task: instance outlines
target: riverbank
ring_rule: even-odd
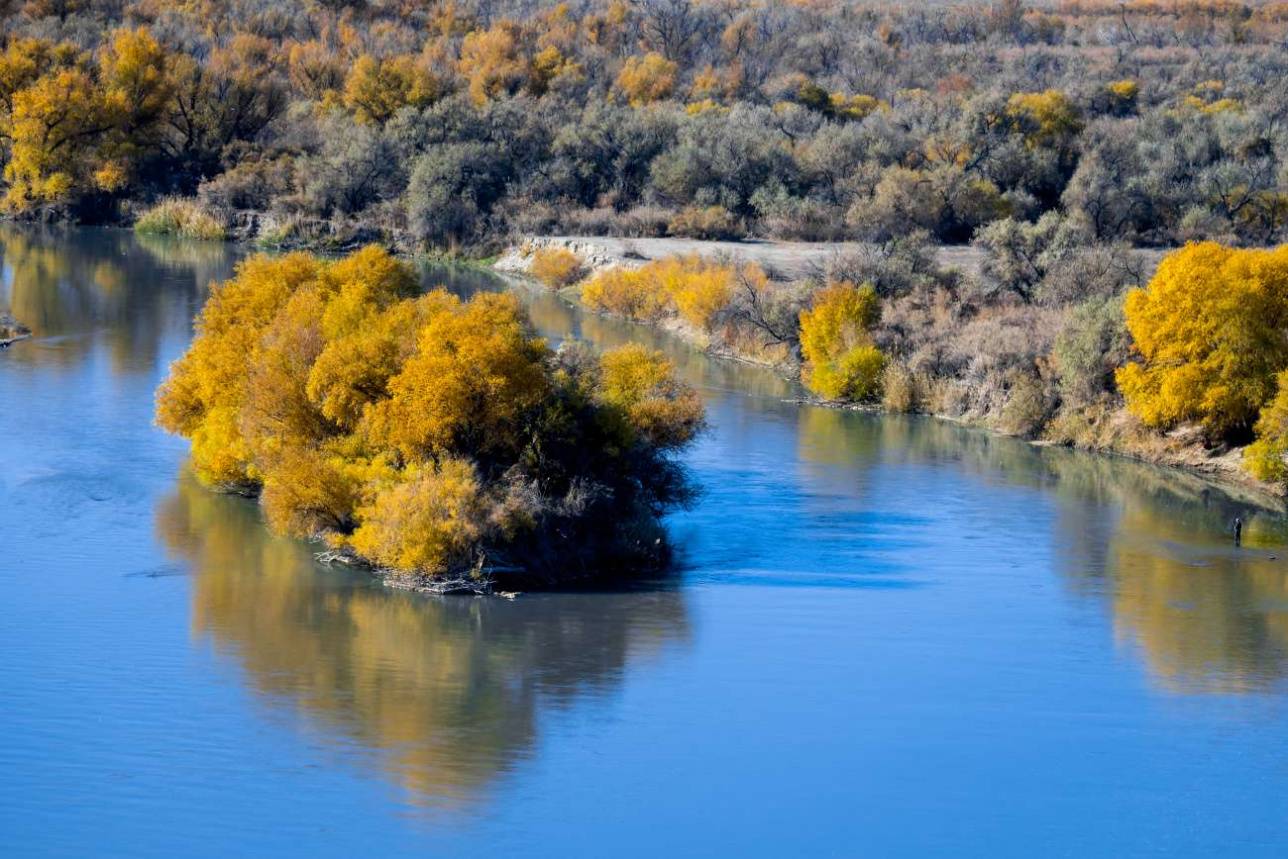
[[[1198,426],[1184,425],[1163,434],[1145,426],[1127,411],[1119,397],[1102,396],[1076,406],[1052,406],[1051,395],[1033,387],[1050,384],[1047,355],[1040,353],[1033,375],[1019,375],[998,386],[995,379],[972,378],[976,363],[966,365],[970,372],[954,376],[932,377],[902,369],[900,383],[909,389],[896,408],[890,402],[858,404],[807,398],[801,401],[828,407],[886,412],[912,412],[1024,439],[1036,445],[1067,447],[1176,469],[1252,493],[1277,504],[1285,497],[1284,486],[1256,479],[1243,468],[1243,447],[1208,447]],[[628,239],[568,236],[534,237],[507,249],[493,265],[497,271],[535,281],[530,270],[535,253],[560,248],[579,257],[585,279],[617,267],[634,269],[659,260],[691,254],[737,265],[755,263],[777,282],[824,281],[831,270],[844,269],[851,259],[880,252],[869,244],[756,241],[742,242],[708,242],[683,239]],[[789,379],[800,378],[800,357],[795,349],[783,360],[766,360],[758,354],[747,354],[672,314],[647,321],[716,357],[767,366]],[[956,283],[978,281],[983,275],[985,255],[978,247],[934,247],[933,263]],[[1064,324],[1060,313],[1033,309],[1018,320],[1031,326],[1022,336],[1044,338],[1035,328],[1055,329]],[[1148,280],[1165,252],[1151,249],[1131,250],[1142,283]],[[561,297],[588,310],[580,299],[579,284],[559,290]],[[884,346],[895,345],[901,331],[887,332]],[[979,327],[979,319],[970,317],[957,327]],[[991,345],[986,338],[977,338],[981,352]],[[1013,323],[996,326],[1003,332],[1018,327]],[[1040,416],[1014,416],[1026,409]],[[1044,336],[1048,343],[1056,337],[1053,329]]]

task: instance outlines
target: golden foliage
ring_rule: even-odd
[[[622,353],[591,363],[562,366],[542,340],[532,337],[528,321],[514,296],[483,293],[466,302],[442,291],[416,297],[417,283],[407,266],[373,245],[335,262],[303,254],[252,257],[239,265],[235,278],[216,287],[198,320],[196,337],[158,392],[157,423],[191,439],[195,474],[205,483],[247,492],[259,491],[268,522],[277,531],[298,536],[320,534],[384,567],[432,573],[463,569],[481,556],[480,542],[514,540],[538,526],[545,502],[522,487],[548,485],[555,492],[572,492],[576,481],[612,481],[604,493],[627,514],[635,503],[650,511],[664,507],[676,491],[656,453],[684,446],[702,425],[702,408],[693,391],[673,378],[671,366],[655,353]]]
[[[576,283],[581,277],[584,268],[582,258],[568,248],[554,247],[536,249],[531,255],[530,272],[535,278],[552,289],[560,289]]]
[[[694,254],[653,261],[635,270],[613,268],[596,275],[583,286],[581,296],[584,303],[592,309],[640,321],[654,321],[673,311],[691,325],[708,332],[718,315],[731,301],[736,272],[733,266],[709,261]]]
[[[4,169],[4,177],[9,186],[4,199],[8,209],[22,211],[35,204],[61,201],[75,187],[92,185],[94,172],[101,166],[89,143],[111,128],[106,119],[101,94],[91,77],[79,68],[65,68],[48,73],[12,96],[13,105],[8,125],[11,142],[10,159]]]
[[[1052,89],[1041,92],[1012,94],[1007,104],[1007,114],[1030,145],[1039,146],[1056,145],[1078,133],[1083,126],[1078,109],[1067,95],[1057,90]]]
[[[389,382],[389,398],[378,403],[367,413],[367,432],[411,461],[440,457],[456,449],[498,456],[515,456],[523,440],[524,417],[549,395],[550,389],[543,362],[548,351],[543,341],[531,338],[516,298],[506,295],[482,294],[465,305],[451,306],[429,318],[418,334],[417,351]]]
[[[1274,374],[1288,366],[1288,350],[1281,333],[1288,320],[1288,246],[1271,250],[1233,249],[1209,242],[1188,245],[1163,259],[1148,287],[1129,293],[1125,306],[1127,325],[1142,360],[1119,369],[1116,377],[1130,410],[1149,425],[1165,427],[1187,420],[1201,421],[1210,433],[1219,435],[1251,426],[1263,404],[1274,394]]]
[[[78,55],[72,47],[33,40],[15,40],[0,58],[0,97],[8,111],[0,132],[10,140],[9,159],[3,174],[9,186],[4,199],[5,208],[19,212],[41,204],[61,203],[75,191],[117,191],[126,184],[132,159],[140,150],[156,148],[162,120],[175,90],[168,57],[147,28],[116,30],[100,53],[96,79],[89,58]]]
[[[359,509],[358,516],[362,523],[353,533],[351,542],[357,552],[383,566],[401,570],[440,569],[468,563],[468,552],[480,535],[485,508],[480,495],[480,484],[469,462],[449,457],[438,463],[414,466],[402,474],[399,481],[377,491],[371,503]]]
[[[1139,91],[1139,85],[1135,80],[1129,79],[1125,79],[1117,81],[1111,82],[1106,88],[1109,94],[1118,101],[1125,103],[1134,103],[1137,98]]]
[[[474,102],[479,105],[518,89],[526,78],[528,67],[521,54],[519,26],[512,21],[501,20],[487,30],[470,32],[463,40],[458,68],[461,75],[467,79],[469,92]]]
[[[632,107],[640,107],[669,97],[674,90],[678,68],[676,63],[655,52],[651,52],[642,56],[630,56],[615,80],[615,89],[623,95]]]
[[[581,299],[590,309],[644,322],[654,321],[663,316],[670,305],[669,296],[657,289],[657,285],[639,271],[618,267],[614,267],[599,273],[584,284],[581,291]]]
[[[360,122],[383,124],[400,109],[406,107],[422,107],[433,103],[442,93],[442,86],[436,77],[415,56],[401,55],[380,59],[364,54],[354,64],[345,81],[343,101]]]
[[[635,343],[605,353],[602,359],[601,392],[605,401],[624,410],[633,429],[655,447],[662,449],[680,448],[689,443],[703,426],[703,407],[695,391],[675,379],[673,364],[660,353]]]
[[[868,330],[879,320],[880,311],[875,290],[871,285],[858,286],[838,281],[816,292],[811,308],[800,313],[800,344],[805,363],[801,379],[811,391],[827,399],[860,401],[873,398],[879,391],[886,358],[873,343]]]
[[[1277,374],[1275,381],[1276,387],[1275,396],[1262,410],[1255,426],[1256,440],[1244,450],[1244,465],[1253,475],[1262,480],[1284,483],[1288,480],[1288,368]]]

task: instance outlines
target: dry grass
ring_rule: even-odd
[[[141,234],[170,235],[191,239],[222,241],[228,236],[223,224],[196,201],[182,198],[167,198],[142,214],[135,223],[135,230]]]

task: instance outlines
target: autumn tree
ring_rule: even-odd
[[[1151,426],[1168,427],[1183,421],[1199,421],[1213,437],[1250,430],[1262,407],[1275,394],[1275,375],[1288,365],[1288,347],[1283,334],[1288,321],[1288,246],[1271,250],[1233,249],[1210,242],[1190,245],[1165,257],[1147,287],[1128,293],[1125,306],[1126,322],[1140,359],[1118,370],[1117,381],[1131,411]]]
[[[1282,484],[1288,481],[1288,370],[1282,370],[1275,377],[1275,395],[1262,409],[1254,428],[1257,439],[1244,450],[1244,462],[1249,471],[1257,478]]]
[[[638,107],[665,99],[673,93],[678,68],[677,64],[658,53],[649,53],[642,56],[629,57],[616,79],[614,86],[626,99],[631,106]]]
[[[527,78],[528,65],[522,54],[521,35],[518,25],[511,21],[501,20],[487,30],[470,32],[462,42],[458,71],[468,82],[468,90],[475,103],[480,105],[518,89]]]
[[[879,393],[880,378],[886,362],[885,357],[872,341],[870,330],[879,319],[880,309],[875,289],[867,284],[861,286],[838,281],[818,291],[813,297],[812,306],[800,313],[800,346],[805,363],[801,379],[811,391],[827,399],[859,401],[870,399]]]
[[[117,125],[106,104],[101,91],[91,76],[80,68],[63,68],[45,74],[28,87],[15,93],[8,125],[11,138],[10,158],[4,169],[4,177],[9,186],[4,198],[7,209],[21,211],[36,205],[64,202],[75,192],[99,187],[108,190],[118,189],[125,178],[119,166],[103,159],[96,144]]]
[[[364,54],[354,64],[345,82],[344,101],[360,122],[383,124],[402,107],[422,107],[431,103],[441,95],[442,87],[438,79],[413,56],[403,55],[380,59]]]

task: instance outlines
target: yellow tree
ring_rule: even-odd
[[[1200,421],[1210,434],[1219,436],[1251,427],[1259,411],[1275,392],[1275,374],[1288,366],[1288,346],[1282,333],[1288,321],[1288,245],[1271,250],[1233,249],[1209,242],[1192,244],[1165,257],[1147,288],[1131,291],[1125,305],[1127,325],[1141,360],[1120,368],[1116,377],[1130,410],[1148,424],[1164,428],[1188,420]]]
[[[0,55],[0,110],[6,118],[12,112],[14,94],[29,86],[55,66],[70,66],[77,60],[77,52],[74,46],[64,43],[56,45],[49,41],[33,38],[14,38],[9,41]]]
[[[704,426],[702,403],[694,390],[675,379],[673,365],[661,352],[636,344],[631,344],[606,353],[602,356],[599,395],[603,401],[622,410],[632,432],[644,438],[650,445],[662,449],[680,448],[689,443]]]
[[[801,379],[811,391],[827,399],[860,401],[874,397],[879,391],[881,373],[885,365],[885,357],[871,340],[870,329],[879,319],[880,311],[877,297],[873,286],[836,282],[815,293],[811,308],[800,313],[800,344],[805,363]]]
[[[76,191],[98,184],[110,189],[118,186],[121,177],[118,171],[99,161],[96,145],[102,136],[115,127],[116,120],[105,104],[98,86],[88,74],[76,67],[50,71],[30,86],[15,93],[9,123],[11,146],[10,160],[4,169],[4,176],[9,186],[4,199],[7,209],[21,211],[37,204],[62,202]]]
[[[103,142],[101,156],[105,162],[99,169],[99,185],[120,187],[125,181],[132,162],[142,154],[157,152],[163,119],[174,97],[175,85],[166,53],[146,28],[133,29],[124,28],[116,31],[102,52],[99,63],[100,79],[103,90],[104,109],[116,126]],[[110,171],[114,176],[111,183],[103,181]]]
[[[1081,129],[1083,124],[1077,107],[1068,96],[1057,90],[1052,89],[1041,92],[1015,93],[1009,98],[1006,111],[1009,118],[1031,146],[1049,146],[1057,148],[1069,142]]]
[[[441,94],[442,86],[434,75],[413,56],[401,55],[380,59],[364,54],[354,64],[345,82],[344,102],[361,122],[383,124],[400,109],[408,106],[420,107],[433,103]]]
[[[649,104],[667,98],[674,90],[678,68],[678,64],[655,52],[651,52],[642,56],[629,57],[616,79],[614,86],[627,100],[631,106],[637,107]]]
[[[288,76],[293,88],[307,97],[316,100],[322,100],[330,93],[341,89],[346,81],[342,61],[319,40],[293,43],[288,53]]]
[[[542,340],[531,338],[516,298],[507,295],[481,294],[461,308],[432,316],[420,332],[416,353],[389,382],[389,397],[370,411],[370,437],[397,449],[408,461],[422,461],[454,451],[489,457],[512,455],[522,444],[523,418],[545,398],[549,390],[543,364],[549,351]]]
[[[1276,395],[1262,410],[1255,426],[1256,440],[1244,450],[1244,462],[1249,471],[1259,479],[1283,483],[1288,480],[1288,369],[1276,375]]]
[[[528,64],[522,57],[519,26],[512,21],[501,20],[487,30],[470,32],[463,40],[458,68],[460,73],[468,82],[469,93],[475,103],[481,105],[490,100],[514,91],[522,85],[528,73]]]

